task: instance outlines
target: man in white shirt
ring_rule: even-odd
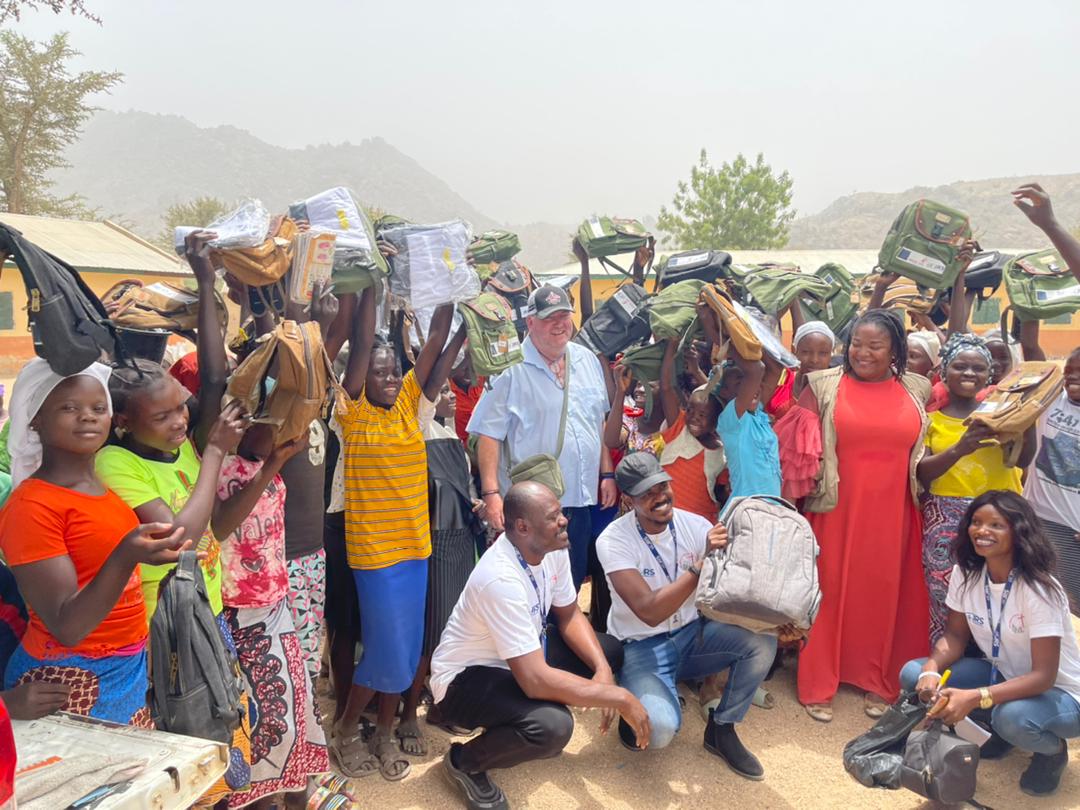
[[[624,642],[624,661],[619,682],[637,696],[648,711],[651,727],[650,746],[661,749],[670,743],[682,723],[676,682],[699,680],[728,669],[729,678],[719,707],[710,710],[704,737],[704,748],[724,760],[738,774],[758,781],[765,775],[761,764],[736,736],[735,725],[743,719],[757,690],[774,662],[777,640],[774,635],[762,634],[700,617],[694,605],[702,561],[707,553],[727,545],[727,528],[675,507],[670,477],[651,453],[634,453],[624,458],[615,471],[618,488],[631,498],[634,511],[613,522],[599,537],[596,550],[612,590],[612,605],[607,625],[610,633]],[[631,748],[632,738],[620,722],[620,739]]]
[[[511,487],[503,504],[506,530],[478,561],[455,607],[432,658],[430,682],[439,723],[472,729],[484,727],[484,733],[464,744],[454,743],[443,761],[448,775],[463,793],[468,808],[509,808],[505,794],[488,779],[486,771],[558,755],[570,739],[574,723],[567,705],[605,709],[601,730],[605,732],[617,712],[642,746],[649,744],[648,713],[635,696],[615,683],[611,658],[618,669],[621,646],[608,636],[604,645],[578,608],[568,553],[567,521],[553,492],[537,482],[525,482]]]

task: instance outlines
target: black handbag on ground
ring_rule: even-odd
[[[980,751],[979,746],[960,737],[948,729],[940,722],[933,722],[927,729],[911,732],[906,744],[901,771],[901,786],[934,801],[950,804],[969,801],[974,798]]]
[[[847,743],[843,752],[844,767],[856,780],[865,786],[897,789],[901,787],[901,772],[905,745],[912,730],[926,717],[927,707],[921,703],[916,693],[902,693],[900,697],[878,720],[871,729]]]

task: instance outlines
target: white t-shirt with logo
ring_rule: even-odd
[[[436,703],[443,699],[449,686],[460,672],[471,666],[484,666],[510,669],[507,660],[541,649],[542,622],[552,606],[561,607],[576,603],[568,551],[562,550],[547,554],[538,566],[528,566],[536,581],[536,589],[520,563],[515,548],[504,533],[488,549],[474,568],[442,634],[440,641],[432,656],[430,686]]]
[[[1080,407],[1069,400],[1064,391],[1039,419],[1037,433],[1039,445],[1034,464],[1030,468],[1024,494],[1040,518],[1080,530]]]
[[[702,516],[674,508],[674,538],[670,526],[659,535],[648,535],[663,565],[657,559],[641,537],[636,516],[632,511],[609,524],[597,540],[597,555],[610,585],[612,604],[608,619],[608,632],[620,640],[636,640],[674,631],[694,622],[698,616],[694,603],[695,594],[691,593],[683,604],[668,620],[653,627],[639,619],[611,585],[611,574],[622,570],[637,570],[653,592],[672,582],[664,572],[664,565],[673,579],[705,556],[707,535],[713,525]]]
[[[1012,587],[1001,624],[1001,647],[997,663],[1000,674],[998,680],[1014,678],[1032,672],[1031,639],[1057,637],[1062,639],[1058,674],[1054,685],[1066,692],[1080,702],[1080,653],[1068,606],[1063,595],[1058,600],[1029,585],[1021,579],[1016,579]],[[951,609],[965,614],[974,640],[987,659],[991,660],[993,632],[998,620],[1005,583],[990,583],[991,619],[987,615],[983,570],[979,572],[968,583],[964,583],[964,573],[955,565],[951,572],[946,604]]]

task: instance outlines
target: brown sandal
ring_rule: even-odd
[[[395,782],[403,779],[411,772],[411,764],[401,753],[397,743],[393,736],[388,734],[376,733],[369,743],[369,750],[377,759],[379,773],[388,781]],[[400,770],[394,771],[399,765],[405,765]]]
[[[342,775],[349,778],[362,778],[380,772],[380,763],[377,757],[365,749],[361,733],[358,731],[353,735],[345,737],[332,733],[328,745],[328,754],[333,764]]]

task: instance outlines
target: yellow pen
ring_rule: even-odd
[[[939,684],[938,689],[939,691],[945,687],[948,681],[952,674],[951,669],[946,669],[941,678]]]

